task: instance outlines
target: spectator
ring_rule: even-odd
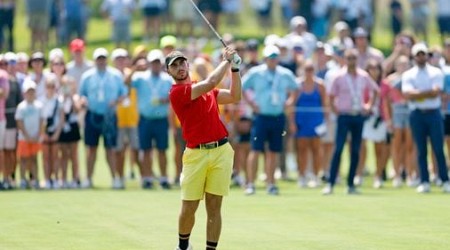
[[[409,1],[411,8],[410,16],[411,20],[411,25],[413,29],[414,33],[417,37],[421,37],[425,42],[428,41],[428,27],[427,29],[428,19],[430,14],[429,1],[427,0],[409,0]]]
[[[246,72],[253,67],[256,66],[260,65],[258,51],[259,46],[259,42],[255,39],[250,39],[247,41],[246,48],[246,56],[242,57],[244,61],[243,62],[243,68],[242,75],[245,75]]]
[[[279,2],[281,9],[283,21],[284,24],[288,26],[289,22],[294,15],[294,10],[293,6],[294,4],[292,0],[280,0]]]
[[[444,124],[446,125],[444,126],[445,132],[445,139],[447,146],[448,153],[448,157],[450,157],[450,38],[447,38],[444,43],[443,58],[443,60],[441,68],[443,72],[444,76],[444,91],[442,99],[443,101],[443,106],[445,117]]]
[[[63,30],[64,35],[63,36],[64,38],[63,42],[65,43],[72,40],[77,38],[85,41],[86,27],[88,19],[87,6],[87,0],[64,0],[62,10],[63,10],[62,17],[63,15],[62,22],[64,26]]]
[[[80,84],[81,77],[85,72],[94,67],[94,63],[91,61],[86,59],[85,56],[85,44],[83,40],[76,38],[78,39],[75,39],[70,42],[69,49],[71,53],[72,61],[70,61],[67,65],[67,74],[74,79],[77,86]]]
[[[81,186],[79,173],[78,142],[81,138],[80,134],[77,114],[81,107],[77,106],[79,97],[77,93],[78,89],[78,85],[73,78],[67,75],[65,63],[63,57],[57,57],[50,61],[50,68],[60,86],[59,92],[61,97],[61,108],[64,115],[63,124],[58,141],[60,152],[60,172],[61,188],[80,188]],[[67,179],[68,168],[69,160],[71,164],[72,174],[72,181],[70,184]]]
[[[131,24],[132,14],[135,9],[135,4],[134,0],[103,0],[101,7],[101,10],[105,17],[108,17],[112,24],[112,40],[115,44],[116,48],[121,47],[126,48],[128,51],[131,41],[131,35],[130,28]]]
[[[323,44],[322,42],[318,42],[314,51],[312,58],[312,60],[315,70],[316,77],[321,78],[319,79],[324,79],[326,74],[329,69],[328,65],[333,55],[333,52],[331,48],[328,44]]]
[[[269,32],[273,25],[271,16],[272,8],[272,4],[273,6],[272,0],[251,0],[250,2],[250,6],[256,11],[258,19],[258,23],[262,26],[259,27],[265,28],[264,33],[265,34],[269,33]]]
[[[17,56],[11,52],[5,53],[4,58],[7,63],[7,67],[9,86],[9,94],[5,104],[6,115],[6,128],[4,136],[0,140],[0,144],[2,144],[4,155],[4,185],[5,189],[10,189],[15,188],[15,174],[17,159],[16,155],[17,139],[17,127],[15,117],[16,108],[22,100],[22,94],[20,85],[24,78],[18,78],[16,70],[17,66]]]
[[[367,4],[367,2],[362,0],[338,0],[337,4],[339,9],[341,10],[341,12],[339,20],[343,20],[347,23],[349,27],[351,32],[352,32],[358,27],[363,26],[360,22],[361,18],[363,15],[365,6],[363,5]]]
[[[368,38],[368,34],[369,35],[365,29],[361,27],[357,27],[359,28],[356,28],[353,34],[355,43],[355,48],[357,49],[358,53],[358,67],[365,69],[367,66],[367,62],[371,59],[372,59],[380,63],[382,63],[384,59],[384,57],[383,53],[379,50],[370,46]]]
[[[189,1],[181,0],[173,0],[171,4],[172,6],[172,15],[175,22],[176,28],[176,37],[186,38],[189,37],[194,37],[194,25],[195,11],[192,6],[192,5]]]
[[[297,89],[294,74],[287,69],[278,65],[280,51],[275,45],[269,45],[264,48],[263,53],[265,60],[265,64],[252,68],[244,77],[243,81],[244,99],[251,107],[255,114],[254,121],[251,133],[251,150],[247,160],[248,172],[249,178],[247,181],[248,185],[245,193],[250,195],[255,193],[255,182],[259,155],[264,151],[266,158],[265,166],[267,181],[267,192],[271,195],[278,195],[279,191],[275,183],[274,175],[277,158],[282,149],[283,133],[285,126],[285,121],[284,108],[288,105],[292,105],[295,90]],[[265,152],[265,142],[269,143],[269,148]],[[253,97],[249,97],[249,90],[253,91]]]
[[[394,72],[394,66],[397,59],[401,56],[405,56],[408,58],[412,57],[411,56],[411,49],[415,42],[414,38],[410,35],[407,33],[402,32],[395,37],[393,48],[394,47],[391,53],[383,62],[383,68],[386,74],[390,74],[390,73]]]
[[[28,75],[29,63],[29,56],[24,52],[19,52],[16,54],[17,58],[17,67],[16,65],[17,77],[23,81],[23,79]]]
[[[31,32],[31,44],[30,49],[33,53],[37,48],[39,51],[43,51],[47,50],[49,33],[51,8],[54,0],[43,0],[39,1],[31,0],[26,0],[26,6],[28,21],[28,26]]]
[[[102,136],[106,150],[106,157],[111,173],[113,182],[117,176],[116,171],[116,157],[113,149],[116,145],[117,139],[117,132],[116,109],[117,104],[121,102],[127,94],[127,90],[124,84],[121,73],[117,70],[107,66],[108,51],[103,48],[98,48],[93,52],[93,57],[96,66],[83,74],[81,81],[79,90],[81,106],[87,109],[85,120],[84,140],[87,147],[87,178],[82,185],[85,188],[93,188],[93,173],[96,160],[96,154],[100,136]]]
[[[427,165],[427,138],[430,138],[431,144],[437,163],[440,178],[443,183],[443,192],[450,193],[450,186],[444,152],[443,150],[444,138],[442,118],[440,113],[441,101],[440,95],[443,89],[444,78],[442,73],[439,69],[432,66],[427,63],[428,49],[424,44],[419,43],[413,46],[412,51],[416,65],[412,68],[404,73],[402,77],[402,91],[408,102],[411,111],[410,120],[413,138],[418,151],[417,158],[420,173],[421,183],[417,188],[417,192],[422,193],[430,192],[429,175]]]
[[[17,153],[20,160],[20,175],[21,179],[20,186],[21,189],[27,189],[31,187],[38,189],[40,188],[39,184],[38,173],[37,155],[41,149],[41,140],[44,123],[43,124],[42,111],[43,107],[41,102],[36,99],[36,83],[29,79],[24,81],[22,91],[23,89],[24,99],[18,106],[15,115],[17,126],[19,132]],[[29,172],[30,180],[27,180],[27,171]]]
[[[324,135],[326,129],[324,112],[327,108],[327,100],[326,91],[322,80],[314,76],[314,66],[312,61],[306,61],[302,68],[303,72],[303,76],[299,81],[300,88],[297,92],[295,108],[291,116],[291,123],[290,128],[296,139],[296,149],[298,172],[298,183],[299,187],[303,188],[307,186],[315,188],[321,184],[318,176],[321,171],[321,160],[322,156],[320,136]],[[309,156],[312,156],[313,175],[311,177],[309,183],[306,173]]]
[[[139,118],[137,104],[137,95],[135,89],[128,89],[129,95],[117,106],[117,112],[118,132],[116,149],[117,153],[117,164],[116,168],[118,176],[114,181],[113,188],[116,189],[125,189],[124,169],[126,152],[128,151],[131,159],[131,163],[135,163],[138,159],[138,152],[139,148],[138,133],[137,127]],[[115,68],[121,71],[124,81],[130,72],[129,65],[130,67],[128,52],[121,48],[117,48],[112,53],[111,58]]]
[[[14,32],[13,34],[14,27],[15,11],[16,1],[12,0],[5,0],[0,3],[0,51],[6,50],[11,52],[14,51]],[[8,40],[6,40],[6,35],[5,37],[6,31],[8,34]]]
[[[354,44],[352,39],[350,36],[350,32],[348,24],[342,21],[339,21],[334,24],[334,28],[336,35],[337,36],[333,37],[329,40],[328,39],[328,44],[330,44],[334,50],[343,49],[349,49],[354,47]]]
[[[142,10],[142,13],[144,18],[143,43],[146,44],[149,42],[150,38],[155,44],[159,39],[161,31],[161,16],[164,11],[167,7],[167,0],[139,0],[139,6]],[[150,37],[150,32],[152,33]]]
[[[401,1],[397,0],[391,0],[390,6],[391,14],[391,26],[394,36],[397,36],[403,29],[403,9]]]
[[[294,16],[291,20],[290,25],[291,31],[292,32],[285,36],[290,42],[295,43],[296,37],[300,36],[302,38],[303,42],[303,47],[302,45],[303,53],[305,58],[310,58],[312,55],[315,48],[317,42],[317,38],[311,33],[307,31],[307,27],[308,23],[307,23],[305,18],[301,16]]]
[[[150,64],[149,70],[142,72],[138,72],[132,71],[130,76],[127,80],[127,83],[131,83],[131,86],[136,89],[137,95],[139,114],[139,122],[138,129],[140,150],[144,151],[144,156],[142,164],[142,168],[146,173],[143,177],[142,188],[152,188],[153,184],[153,175],[151,155],[153,148],[157,149],[160,176],[159,180],[160,184],[163,189],[170,189],[170,186],[167,175],[167,159],[166,152],[168,148],[168,141],[169,121],[168,119],[169,105],[168,93],[172,85],[172,80],[170,76],[162,70],[162,65],[164,58],[163,54],[161,50],[153,50],[149,52],[147,59]]]
[[[442,43],[444,43],[446,36],[450,35],[450,24],[449,26],[450,20],[450,6],[447,1],[443,0],[438,0],[436,3],[437,17],[438,25]]]
[[[44,56],[45,55],[41,52],[36,52],[32,54],[28,65],[31,70],[27,77],[28,78],[34,82],[37,86],[36,87],[35,94],[37,99],[40,99],[44,97],[46,92],[46,87],[45,87],[47,79],[52,75],[48,72],[44,71],[45,66],[47,65],[47,61]]]
[[[313,1],[309,0],[296,0],[292,1],[294,2],[294,16],[302,16],[305,18],[306,22],[311,24],[313,21],[313,15],[312,11]]]
[[[59,99],[57,87],[56,78],[48,78],[45,83],[45,87],[46,91],[45,96],[40,99],[43,105],[42,116],[44,120],[44,130],[42,143],[43,161],[45,184],[45,189],[58,189],[61,187],[58,174],[60,171],[59,143],[58,142],[61,131],[64,125],[64,113],[61,101],[61,99]]]
[[[330,14],[330,10],[332,2],[331,0],[314,0],[311,7],[312,15],[313,18],[311,24],[312,22],[312,32],[319,40],[323,41],[328,35],[328,30]]]
[[[402,173],[406,172],[407,176],[407,186],[415,186],[417,178],[417,170],[416,163],[414,159],[414,148],[409,121],[409,112],[406,99],[403,96],[401,92],[402,82],[402,74],[410,68],[411,64],[409,58],[403,55],[397,58],[395,65],[395,71],[386,78],[386,79],[390,86],[386,101],[391,105],[389,111],[392,122],[393,131],[392,138],[392,156],[394,171],[394,176],[392,184],[395,189],[402,185]]]
[[[5,60],[3,55],[1,55],[0,62],[2,68],[0,68],[0,138],[4,138],[6,130],[6,109],[5,105],[9,94],[10,87],[8,73],[3,69],[3,65],[7,65],[9,63]],[[6,182],[7,178],[5,164],[4,149],[3,142],[0,142],[0,173],[3,173],[4,182]],[[4,189],[4,184],[0,180],[0,190]]]
[[[335,143],[336,145],[331,163],[328,184],[321,192],[325,195],[329,195],[333,193],[333,189],[339,169],[343,148],[347,138],[347,134],[351,132],[351,155],[349,173],[347,181],[348,189],[347,194],[358,194],[353,181],[355,176],[359,159],[362,131],[365,118],[371,111],[378,94],[378,88],[365,71],[357,67],[357,50],[351,49],[345,51],[345,57],[347,65],[333,81],[330,93],[330,103],[332,111],[338,115]],[[363,97],[365,92],[369,92],[370,99],[366,101]]]
[[[214,27],[215,30],[218,30],[219,20],[219,16],[222,11],[221,1],[219,0],[198,0],[197,4],[199,9],[201,10],[205,17],[209,20],[210,24]],[[205,32],[204,36],[207,37],[211,37],[214,35],[207,26],[204,30]]]
[[[166,35],[160,39],[160,43],[159,45],[161,50],[162,50],[164,57],[166,56],[173,51],[174,51],[177,46],[177,44],[178,42],[176,37],[171,35]]]

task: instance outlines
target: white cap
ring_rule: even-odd
[[[422,52],[426,54],[428,53],[428,49],[426,45],[423,43],[418,43],[414,45],[411,50],[412,51],[412,55],[415,56],[420,52]]]
[[[15,53],[11,52],[6,52],[3,56],[5,61],[9,62],[10,61],[17,61],[17,55]]]
[[[307,23],[306,19],[302,16],[295,16],[291,18],[290,23],[290,28],[293,29],[300,25],[306,26],[307,24]]]
[[[153,49],[148,53],[147,58],[148,62],[152,62],[158,60],[162,63],[164,62],[164,56],[162,51],[158,49]]]
[[[27,62],[29,61],[29,57],[28,54],[27,54],[24,52],[18,52],[16,55],[18,63],[19,62]]]
[[[267,58],[272,57],[270,58],[278,57],[280,53],[280,51],[278,47],[274,45],[269,45],[264,48],[263,53],[264,58]]]
[[[97,48],[93,53],[93,59],[96,60],[100,57],[108,57],[108,51],[104,48]]]
[[[280,38],[278,35],[274,34],[269,34],[271,35],[267,35],[264,40],[264,44],[265,46],[272,45],[276,45]]]
[[[49,57],[48,57],[50,61],[52,61],[57,58],[64,58],[64,53],[62,49],[60,48],[56,48],[52,49],[49,53]]]
[[[299,48],[299,47],[303,49],[304,51],[305,49],[305,41],[303,37],[298,35],[296,35],[291,38],[291,44],[293,49]]]
[[[111,60],[114,60],[120,57],[128,57],[128,53],[127,50],[126,50],[122,48],[117,48],[113,50],[111,54]]]
[[[278,39],[278,40],[275,45],[279,47],[280,49],[283,48],[288,48],[289,42],[286,38],[282,38]]]
[[[340,32],[344,30],[348,30],[349,28],[348,24],[346,22],[342,21],[339,21],[335,23],[334,28],[336,32]]]
[[[36,89],[37,86],[35,82],[32,80],[28,78],[26,78],[23,83],[22,88],[23,93],[25,93],[29,90],[32,89]]]

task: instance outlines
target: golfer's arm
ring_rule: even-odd
[[[231,74],[232,82],[231,80],[231,85],[229,89],[221,89],[218,94],[217,100],[219,104],[226,104],[239,102],[241,99],[241,78],[239,72],[232,72]]]
[[[230,68],[230,62],[223,60],[219,65],[205,80],[193,85],[192,86],[191,96],[191,100],[193,100],[202,95],[212,90],[220,83],[223,78],[225,74]]]

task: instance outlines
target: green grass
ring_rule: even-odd
[[[450,215],[450,199],[435,188],[430,195],[420,195],[407,188],[396,190],[389,188],[378,190],[363,188],[363,196],[346,196],[342,186],[337,186],[335,195],[328,197],[321,196],[318,190],[299,190],[294,183],[282,182],[281,187],[281,195],[277,197],[267,196],[261,186],[256,195],[251,197],[245,197],[241,190],[233,189],[229,197],[225,198],[223,209],[223,226],[220,249],[246,250],[251,249],[394,249],[446,249],[450,243],[448,236]],[[159,190],[143,191],[134,186],[125,191],[113,191],[106,188],[76,191],[21,191],[1,193],[0,215],[2,227],[0,237],[1,249],[96,249],[173,249],[177,242],[177,216],[180,204],[178,190],[166,191]],[[197,213],[197,218],[191,240],[196,249],[204,249],[205,241],[205,223],[206,217],[202,203]]]

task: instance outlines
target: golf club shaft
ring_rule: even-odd
[[[214,33],[220,41],[224,47],[227,47],[227,43],[226,45],[222,38],[211,24],[201,11],[197,6],[193,0],[190,0],[193,6],[196,10],[198,12],[209,27]]]

